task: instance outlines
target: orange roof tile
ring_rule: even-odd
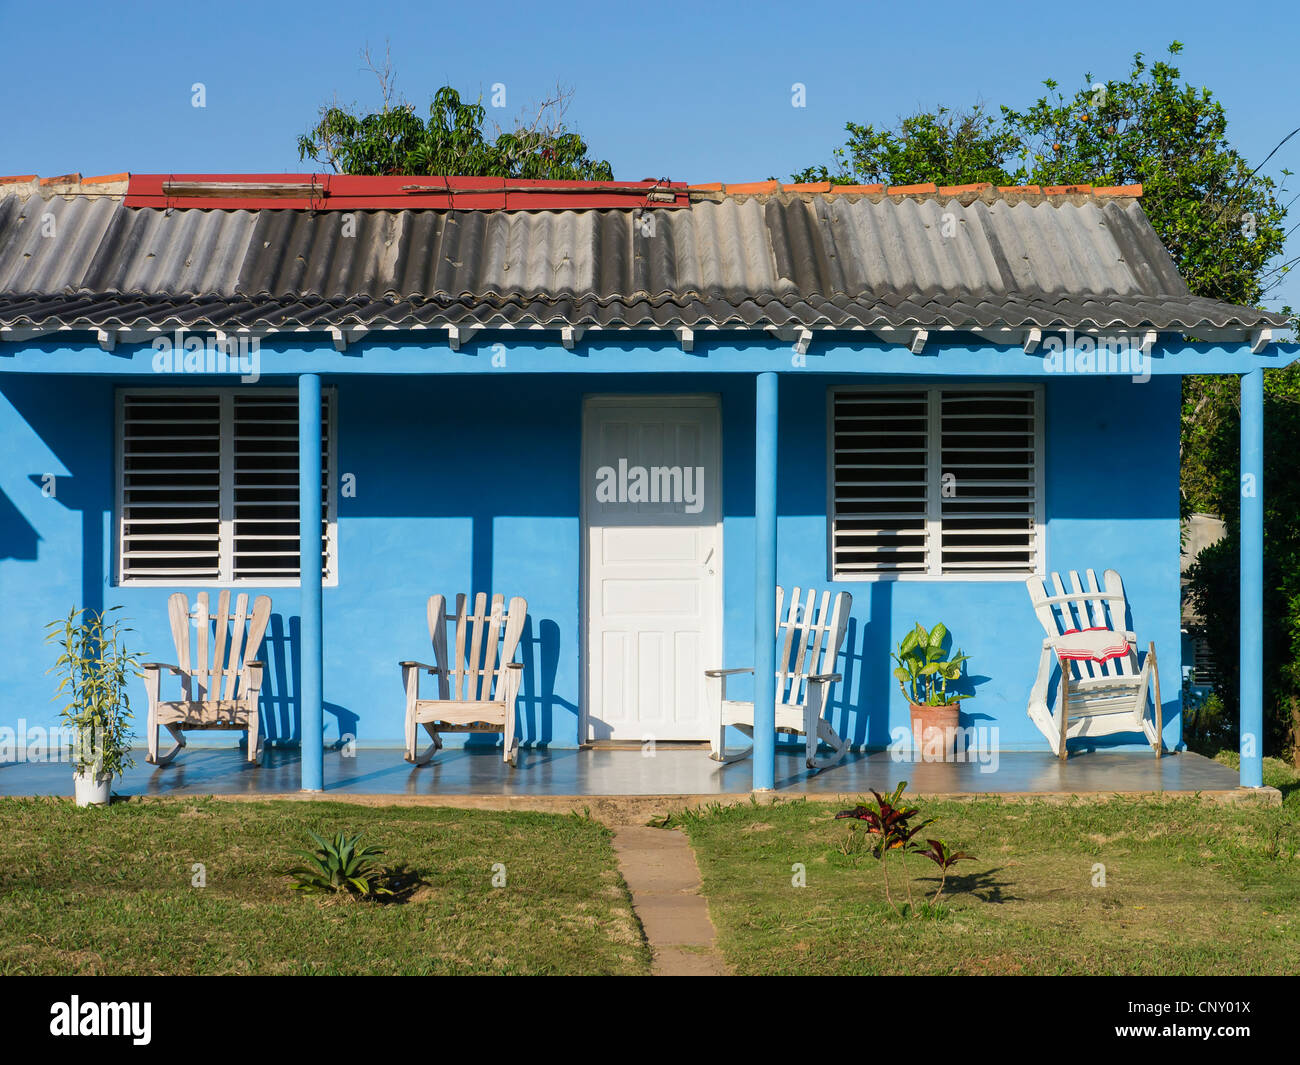
[[[940,195],[958,195],[968,192],[978,192],[993,188],[992,183],[985,182],[939,187],[938,191]]]
[[[930,182],[910,185],[896,186],[891,186],[886,189],[887,195],[896,195],[934,193],[939,191],[935,183]]]
[[[781,184],[774,180],[741,184],[725,184],[725,190],[729,195],[760,194],[774,193],[782,190]]]

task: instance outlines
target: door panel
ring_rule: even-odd
[[[642,740],[701,740],[707,737],[703,670],[720,661],[721,637],[720,411],[715,397],[591,397],[584,410],[583,484],[586,549],[586,650],[589,735],[595,739]]]

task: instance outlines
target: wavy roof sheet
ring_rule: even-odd
[[[518,211],[421,209],[337,211],[128,208],[115,196],[0,197],[0,328],[237,328],[284,329],[437,325],[763,328],[773,326],[841,329],[1144,328],[1169,331],[1242,330],[1284,325],[1285,316],[1191,296],[1135,199],[1112,197],[725,195],[671,209]]]

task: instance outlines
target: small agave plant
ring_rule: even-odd
[[[372,897],[395,894],[385,885],[383,872],[373,864],[373,860],[383,854],[383,850],[370,846],[360,846],[360,834],[348,838],[340,831],[329,841],[313,833],[309,833],[318,846],[316,852],[298,851],[310,863],[288,871],[296,880],[291,889],[312,893],[348,893],[362,897]]]

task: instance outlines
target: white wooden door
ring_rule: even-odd
[[[718,398],[709,396],[589,397],[584,409],[583,472],[586,637],[585,648],[588,737],[597,740],[701,740],[708,737],[703,670],[721,665],[721,437]]]

